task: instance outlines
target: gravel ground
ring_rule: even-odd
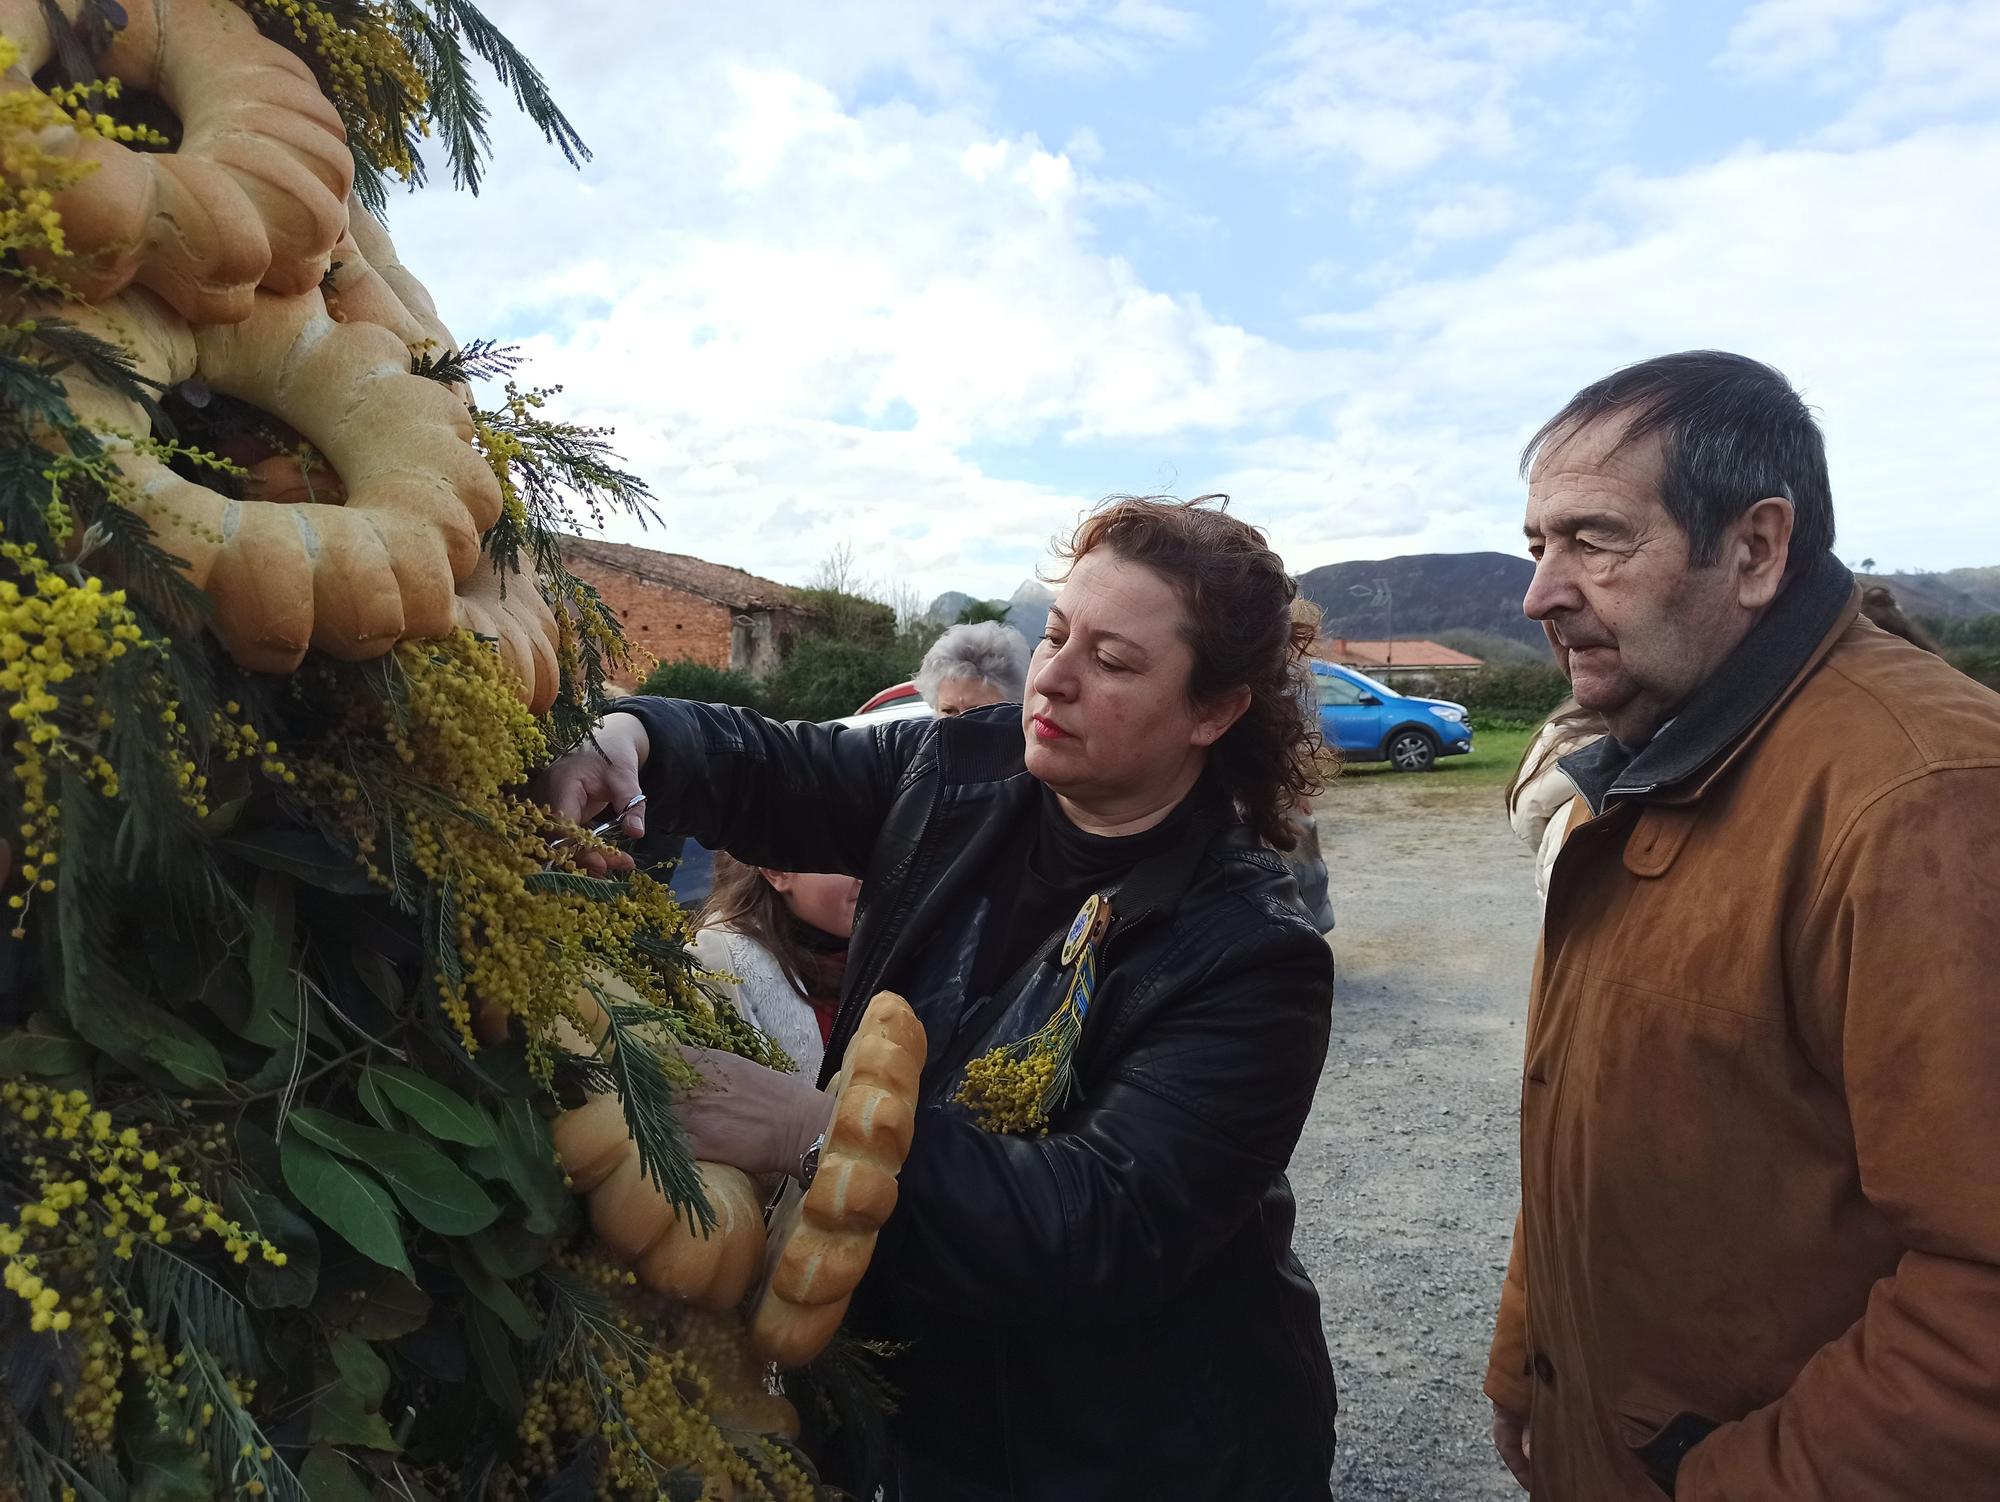
[[[1517,1195],[1518,1080],[1526,995],[1538,918],[1530,857],[1506,826],[1498,788],[1439,774],[1358,778],[1337,782],[1318,807],[1338,923],[1334,941],[1339,968],[1331,1044],[1316,1103],[1290,1168],[1300,1212],[1296,1246],[1319,1288],[1341,1404],[1336,1493],[1341,1502],[1499,1502],[1522,1497],[1490,1448],[1488,1407],[1479,1390]]]

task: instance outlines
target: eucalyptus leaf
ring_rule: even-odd
[[[473,1147],[491,1146],[498,1140],[493,1121],[460,1095],[425,1075],[397,1065],[371,1065],[363,1078],[376,1082],[385,1095],[434,1137]]]
[[[569,1200],[547,1123],[529,1100],[516,1099],[507,1101],[495,1115],[500,1135],[495,1147],[473,1150],[466,1155],[467,1165],[483,1178],[504,1182],[525,1207],[524,1228],[539,1236],[556,1233]]]
[[[245,1298],[255,1308],[305,1307],[312,1301],[317,1287],[320,1261],[319,1241],[310,1224],[277,1196],[238,1185],[225,1192],[225,1207],[233,1220],[268,1240],[286,1255],[284,1266],[277,1266],[254,1254],[245,1267]]]
[[[341,850],[312,830],[293,828],[264,830],[219,841],[221,848],[264,870],[277,872],[326,891],[351,895],[371,894],[376,887],[355,855]]]
[[[389,1426],[378,1410],[389,1386],[389,1369],[368,1342],[346,1331],[333,1334],[318,1370],[318,1392],[310,1411],[308,1443],[354,1445],[393,1453],[400,1449]]]
[[[369,1260],[351,1257],[326,1272],[312,1313],[328,1325],[373,1342],[394,1340],[422,1327],[433,1316],[433,1301],[422,1288],[403,1276]]]
[[[292,965],[294,911],[291,881],[275,871],[265,870],[258,875],[249,920],[248,968],[254,1004],[243,1036],[272,1049],[289,1044],[299,1023],[299,979]]]
[[[387,1183],[405,1209],[422,1225],[445,1236],[463,1236],[487,1227],[498,1216],[499,1207],[478,1184],[433,1145],[407,1133],[361,1125],[313,1108],[299,1108],[288,1117],[290,1128],[309,1142],[365,1163]]]
[[[67,1074],[86,1067],[96,1052],[47,1013],[36,1013],[29,1018],[26,1026],[19,1030],[0,1033],[0,1076],[38,1075],[43,1076]]]
[[[321,1443],[309,1451],[300,1467],[299,1478],[313,1502],[370,1502],[373,1495],[368,1486],[357,1477],[349,1461],[337,1450]]]
[[[86,988],[72,988],[66,999],[68,1020],[85,1039],[120,1061],[142,1070],[149,1064],[164,1072],[178,1084],[192,1090],[220,1090],[226,1083],[226,1068],[218,1050],[187,1022],[140,998],[124,984],[93,965],[93,983]]]
[[[364,1255],[415,1280],[402,1241],[395,1201],[376,1179],[347,1159],[338,1157],[295,1132],[288,1132],[278,1148],[284,1181],[303,1206]]]
[[[494,1314],[518,1341],[527,1342],[536,1339],[542,1330],[540,1317],[511,1286],[454,1245],[450,1250],[450,1258],[454,1271],[466,1289]]]
[[[518,1366],[519,1356],[516,1346],[498,1316],[483,1304],[474,1304],[466,1308],[466,1327],[474,1363],[487,1394],[511,1417],[519,1415],[525,1407],[525,1395]]]
[[[400,1123],[394,1111],[382,1090],[376,1073],[371,1069],[364,1069],[356,1088],[357,1100],[370,1117],[382,1128],[390,1130],[397,1129]]]

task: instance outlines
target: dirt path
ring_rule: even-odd
[[[1440,772],[1429,776],[1357,778],[1337,784],[1319,805],[1322,837],[1331,869],[1339,977],[1331,1045],[1315,1108],[1291,1167],[1300,1213],[1297,1248],[1321,1291],[1325,1329],[1341,1392],[1339,1502],[1475,1502],[1522,1497],[1493,1454],[1480,1384],[1516,1198],[1518,1076],[1525,1000],[1538,917],[1529,855],[1506,827],[1495,786],[1458,784]]]

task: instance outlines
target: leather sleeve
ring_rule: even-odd
[[[883,1240],[901,1287],[978,1319],[1119,1323],[1161,1307],[1237,1231],[1287,1164],[1309,1111],[1329,1038],[1332,952],[1304,923],[1230,911],[1228,926],[1212,925],[1165,964],[1201,967],[1192,979],[1172,981],[1180,994],[1147,1004],[1147,1018],[1098,1074],[1086,1097],[1044,1138],[989,1134],[957,1111],[933,1107],[921,1110],[899,1206]]]
[[[903,775],[928,744],[935,722],[915,719],[859,728],[806,722],[778,723],[748,710],[670,699],[635,697],[613,703],[611,711],[635,714],[646,725],[650,758],[641,772],[649,836],[663,827],[750,863],[782,869],[861,875]]]
[[[1783,1398],[1717,1431],[1688,1454],[1676,1479],[1680,1502],[1732,1502],[1745,1498],[1854,1502],[1989,1496],[2000,1469],[2000,1035],[2000,769],[1990,763],[1929,772],[1894,785],[1858,816],[1838,844],[1791,956],[1807,1050],[1839,1062],[1864,1195],[1898,1233],[1904,1249],[1893,1273],[1873,1286],[1860,1320],[1811,1358]]]
[[[1507,1270],[1505,1274],[1483,1390],[1487,1397],[1510,1412],[1524,1417],[1530,1414],[1533,1392],[1527,1324],[1527,1289],[1522,1249],[1521,1216],[1517,1210]]]

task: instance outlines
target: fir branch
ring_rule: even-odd
[[[163,388],[139,375],[131,354],[123,348],[81,328],[59,314],[43,314],[37,318],[33,338],[51,357],[42,364],[47,376],[54,378],[75,365],[86,377],[145,408],[149,419],[156,422],[160,417],[155,398]]]
[[[64,1446],[53,1449],[44,1445],[9,1404],[0,1403],[0,1472],[0,1480],[11,1474],[19,1483],[18,1495],[24,1498],[56,1498],[72,1491],[79,1502],[123,1502],[123,1491],[107,1491],[85,1476],[62,1452]]]
[[[492,67],[501,85],[511,89],[516,104],[543,133],[544,138],[560,150],[570,166],[577,167],[591,159],[591,153],[569,120],[555,103],[539,70],[470,0],[428,0],[444,27],[463,36],[468,47]]]
[[[261,1483],[261,1496],[273,1502],[311,1502],[308,1493],[250,1413],[244,1408],[212,1355],[201,1346],[182,1346],[188,1358],[190,1405],[200,1401],[214,1405],[214,1420],[203,1430],[215,1479],[220,1483],[227,1477],[233,1494],[250,1481]]]
[[[485,379],[502,379],[514,372],[521,362],[517,345],[503,345],[491,339],[476,339],[455,350],[422,349],[412,357],[411,372],[446,384],[463,384]]]
[[[252,1328],[247,1310],[232,1292],[195,1263],[150,1238],[138,1241],[140,1279],[146,1295],[146,1308],[157,1317],[169,1313],[177,1323],[180,1342],[213,1353],[222,1364],[242,1376],[259,1377],[265,1366],[264,1353]]]
[[[208,595],[192,583],[187,575],[188,561],[158,545],[151,523],[108,493],[89,494],[75,486],[71,505],[86,527],[74,561],[81,567],[101,552],[105,563],[89,563],[95,571],[113,573],[127,591],[173,631],[188,631],[205,622],[213,611]]]
[[[703,1195],[689,1143],[672,1110],[673,1089],[660,1056],[639,1029],[641,1025],[665,1020],[660,1009],[618,1001],[588,976],[582,983],[603,1011],[608,1027],[599,1051],[614,1076],[628,1131],[633,1139],[642,1179],[651,1181],[705,1236],[715,1225],[714,1213]]]
[[[457,33],[413,0],[397,0],[395,10],[405,44],[426,80],[428,110],[440,129],[455,186],[476,194],[480,185],[482,159],[490,150],[488,112],[469,73],[467,56]]]
[[[561,870],[545,870],[527,874],[523,883],[529,891],[567,894],[599,902],[618,901],[627,894],[628,886],[623,880],[591,876],[583,873]]]

